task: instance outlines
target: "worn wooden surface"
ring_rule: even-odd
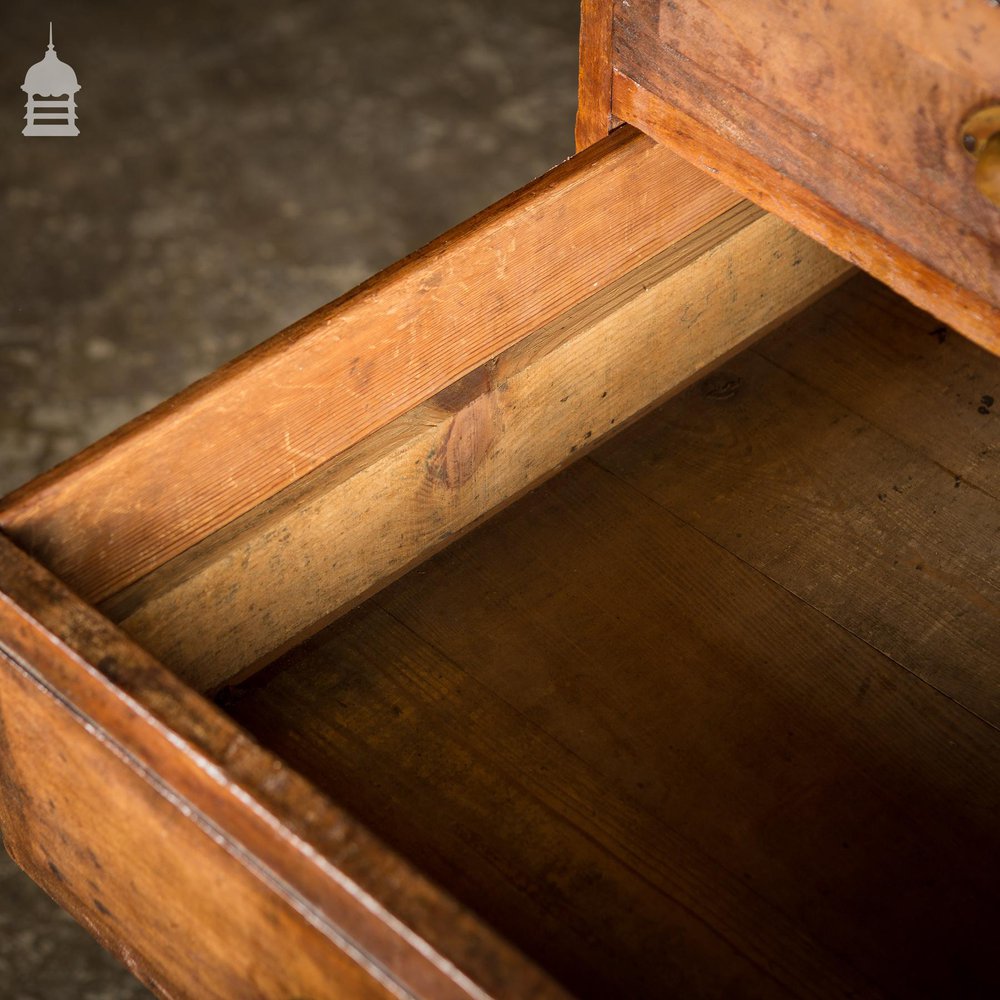
[[[772,579],[989,722],[1000,727],[1000,504],[994,487],[1000,455],[1000,420],[981,400],[1000,398],[1000,359],[974,348],[956,355],[934,319],[907,306],[868,278],[791,322],[782,335],[726,365],[703,398],[690,393],[599,454],[598,461]],[[902,354],[910,359],[907,367],[893,361]]]
[[[745,194],[880,277],[922,307],[932,311],[985,346],[1000,351],[1000,210],[976,191],[973,165],[961,147],[961,124],[968,110],[1000,94],[1000,12],[985,3],[938,3],[931,0],[850,0],[846,3],[790,7],[781,0],[757,0],[741,4],[702,0],[681,4],[656,0],[638,0],[615,6],[613,112],[681,152]]]
[[[576,147],[578,151],[604,138],[618,123],[611,112],[612,68],[612,27],[613,5],[605,0],[581,0],[578,106],[575,127]]]
[[[545,976],[273,756],[259,747],[212,705],[200,698],[0,535],[0,825],[13,858],[163,996],[209,998],[310,996],[543,997],[563,995]]]
[[[557,470],[664,395],[803,306],[847,274],[848,264],[780,221],[745,202],[497,358],[323,468],[105,603],[103,609],[135,638],[196,688],[211,690],[269,658],[277,650],[319,626],[533,484]]]
[[[1000,366],[864,278],[847,283],[795,320],[385,591],[235,692],[230,709],[238,719],[583,995],[993,996],[1000,986],[993,950],[993,901],[1000,890],[1000,739],[994,714],[998,675],[1000,502],[980,486],[963,429],[980,420],[979,444],[997,454],[996,415],[978,412]],[[896,358],[913,389],[883,383]],[[941,433],[922,446],[919,421],[931,419]],[[957,487],[951,468],[971,470]]]
[[[393,995],[342,953],[285,898],[215,839],[212,830],[192,820],[174,797],[153,786],[143,771],[88,729],[87,720],[4,655],[0,653],[0,752],[3,756],[0,808],[5,844],[13,859],[153,991],[168,996],[227,998],[238,996],[329,996],[385,997]]]
[[[759,346],[758,353],[836,403],[846,406],[950,472],[962,483],[1000,499],[1000,430],[996,424],[1000,408],[1000,372],[995,358],[871,280],[854,284],[851,297],[833,296],[821,301],[802,322],[793,322]]]
[[[418,252],[0,502],[0,526],[87,599],[95,602],[131,583],[435,393],[737,203],[739,197],[633,129],[622,129]]]
[[[575,517],[559,502],[567,493],[561,479],[524,502],[538,530],[512,538],[502,513],[486,554],[476,533],[443,556],[460,571],[442,584],[436,560],[390,591],[388,613],[374,601],[310,641],[230,706],[236,717],[313,780],[336,793],[403,852],[583,997],[848,995],[850,985],[817,946],[687,838],[644,807],[643,799],[666,794],[665,753],[650,739],[651,713],[676,730],[677,717],[660,712],[663,685],[676,691],[676,681],[665,669],[671,653],[650,643],[644,663],[633,658],[638,615],[630,615],[601,637],[618,604],[588,632],[576,627],[595,601],[637,596],[608,559],[623,534],[605,530],[597,518],[622,516],[584,486],[574,497]],[[691,539],[661,533],[648,519],[637,526],[652,533],[624,554],[637,559],[641,548],[655,558]],[[498,576],[467,563],[469,553],[506,564]],[[400,596],[415,587],[420,592],[413,615],[400,611]],[[599,473],[585,461],[568,474],[577,485]],[[677,586],[693,589],[701,569],[691,564]],[[575,531],[584,521],[592,528],[588,541],[603,538],[599,553]],[[719,631],[708,610],[697,621],[704,630]],[[540,519],[539,496],[556,498]],[[526,572],[511,572],[507,560],[517,560]],[[803,626],[795,614],[787,626]],[[433,605],[435,621],[423,620]]]

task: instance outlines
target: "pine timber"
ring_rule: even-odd
[[[572,459],[649,406],[807,304],[850,272],[849,265],[775,218],[743,203],[563,316],[308,477],[106,602],[102,609],[137,640],[199,690],[212,690],[260,665],[280,650],[326,622]]]
[[[969,109],[1000,100],[999,23],[990,3],[884,0],[798,5],[779,0],[583,0],[577,156],[0,503],[0,826],[13,857],[160,996],[518,998],[638,996],[993,997],[1000,994],[993,909],[1000,890],[1000,358],[1000,214],[975,191],[959,124]],[[848,260],[871,271],[939,318],[922,313],[867,277],[846,283]]]
[[[487,361],[500,352],[738,203],[740,197],[633,129],[623,128],[292,327],[0,501],[0,528],[87,599],[95,603],[125,587]]]
[[[950,338],[938,339],[939,323],[905,304],[871,279],[852,282],[851,295],[833,295],[784,329],[781,336],[727,364],[718,376],[716,406],[690,394],[601,452],[597,460],[669,510],[986,721],[1000,729],[1000,499],[986,487],[997,473],[1000,433],[995,416],[980,401],[1000,390],[1000,360],[971,345],[957,353],[964,363],[955,371]],[[906,369],[894,361],[901,353],[911,360]],[[832,399],[821,386],[837,391]]]
[[[11,857],[160,995],[226,1000],[234,996],[384,997],[562,997],[562,991],[487,928],[239,728],[0,534],[0,826]]]
[[[964,346],[957,380],[950,340],[933,335],[939,324],[864,278],[853,280],[276,663],[229,696],[234,717],[476,910],[580,996],[992,996],[1000,986],[993,950],[992,902],[1000,888],[1000,726],[987,715],[998,688],[1000,501],[945,471],[967,451],[956,429],[977,418],[996,454],[1000,431],[969,395],[969,372],[979,393],[1000,379],[1000,359]],[[838,348],[850,351],[862,373],[878,368],[889,351],[909,357],[908,376],[943,386],[932,407],[943,429],[930,456],[907,426],[924,405],[920,394],[839,377]],[[792,343],[804,373],[800,379],[767,360]],[[838,401],[815,387],[836,381]]]
[[[780,0],[756,0],[738,5],[716,0],[632,0],[614,6],[612,113],[660,140],[745,195],[886,282],[898,292],[990,350],[1000,353],[1000,210],[979,193],[973,180],[974,165],[962,147],[961,123],[971,108],[1000,99],[1000,15],[987,3],[940,3],[932,0],[849,0],[839,4],[790,5]]]
[[[604,138],[619,123],[611,114],[612,69],[612,28],[613,6],[603,0],[581,0],[581,15],[578,104],[575,128],[576,147],[578,151]]]

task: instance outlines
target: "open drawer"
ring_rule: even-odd
[[[0,823],[13,858],[163,996],[230,997],[868,994],[995,990],[987,909],[997,890],[997,601],[996,360],[867,280],[852,280],[843,261],[626,126],[480,216],[3,501],[0,512]],[[590,456],[446,551],[442,547],[589,451]],[[691,384],[688,391],[598,450],[597,442]],[[801,313],[753,352],[746,346]]]

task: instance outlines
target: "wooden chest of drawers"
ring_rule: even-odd
[[[610,116],[633,123],[724,180],[729,185],[812,235],[994,351],[1000,322],[1000,138],[991,147],[989,198],[968,149],[973,114],[992,108],[983,138],[1000,131],[1000,8],[987,0],[876,0],[797,5],[777,0],[622,0],[614,4],[594,1],[584,42],[584,66],[588,76],[577,134],[584,143],[605,132]]]
[[[960,140],[966,114],[999,100],[1000,13],[987,4],[831,4],[584,2],[578,156],[0,503],[0,824],[14,859],[158,993],[180,997],[493,996],[996,995],[990,908],[999,886],[1000,437],[993,412],[1000,388],[997,258],[1000,213],[979,190]],[[937,319],[852,269],[858,262]],[[846,63],[845,39],[862,36]]]

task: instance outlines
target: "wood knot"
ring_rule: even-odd
[[[702,383],[702,394],[710,399],[723,400],[729,399],[737,395],[742,387],[743,381],[739,376],[724,372],[718,372],[705,379]]]
[[[449,489],[458,488],[470,479],[487,456],[496,435],[498,412],[496,398],[491,379],[494,365],[488,363],[437,395],[432,402],[453,415],[446,423],[440,439],[427,456],[426,467],[428,479]]]

